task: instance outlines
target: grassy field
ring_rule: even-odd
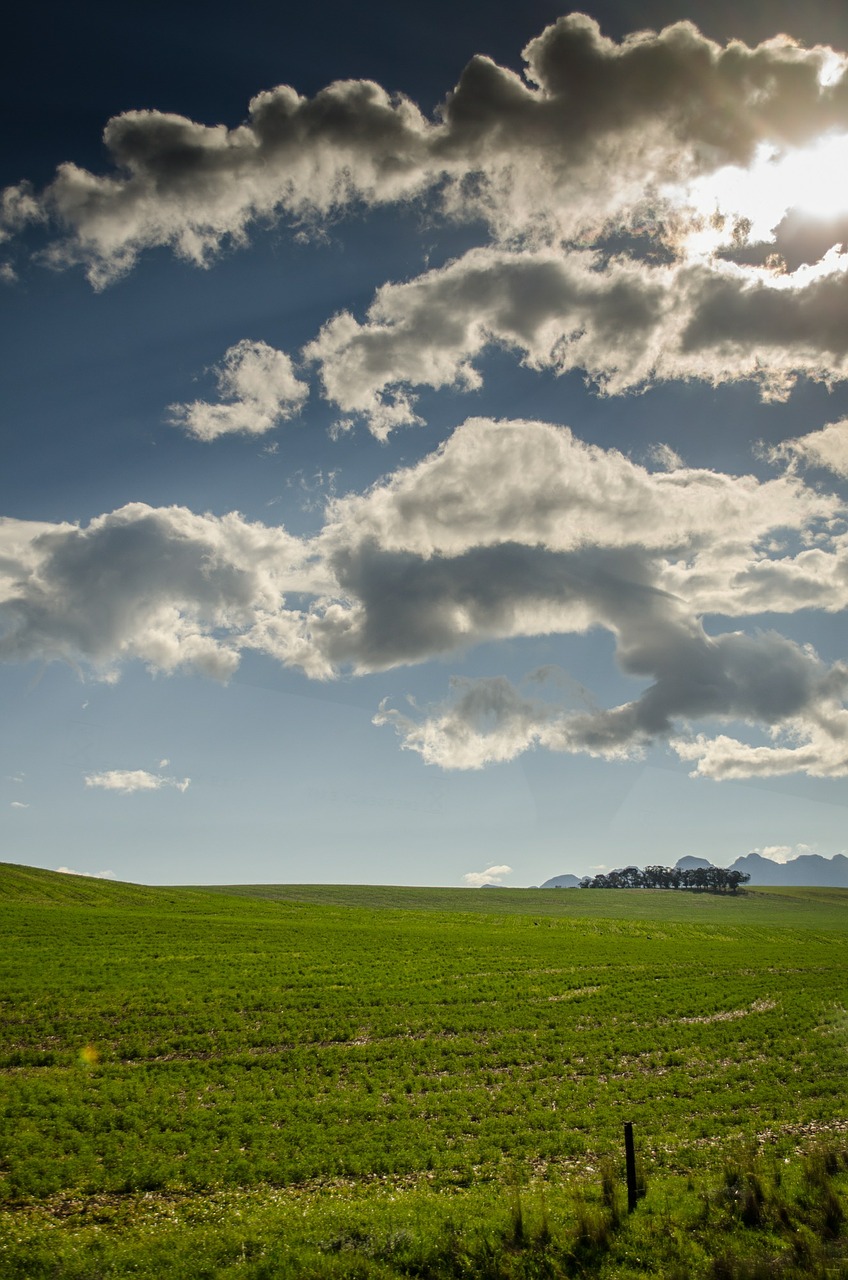
[[[780,887],[759,888],[746,886],[746,893],[735,896],[649,890],[604,891],[519,889],[502,887],[492,890],[390,886],[296,885],[210,886],[206,892],[295,904],[473,914],[652,920],[683,923],[754,924],[848,930],[848,889]]]
[[[142,1275],[199,1277],[632,1275],[729,1276],[786,1275],[846,1275],[841,1225],[846,1155],[848,891],[763,889],[732,898],[654,891],[456,890],[307,886],[151,889],[0,865],[3,1123],[0,1163],[0,1276],[14,1278]],[[648,1194],[632,1218],[621,1213],[621,1128],[634,1122]]]

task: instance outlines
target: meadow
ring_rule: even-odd
[[[4,1277],[237,1276],[250,1280],[292,1276],[668,1276],[847,1275],[842,1229],[848,1150],[847,890],[753,890],[734,898],[640,890],[456,890],[307,886],[149,889],[2,865],[0,869],[3,1130],[0,1151],[0,1272]],[[631,1218],[623,1212],[621,1132],[631,1119],[647,1194]]]

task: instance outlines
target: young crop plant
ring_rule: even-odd
[[[182,1205],[173,1229],[176,1257],[216,1196],[254,1208],[255,1275],[287,1275],[261,1206],[309,1205],[309,1224],[331,1203],[352,1229],[359,1202],[369,1204],[365,1242],[332,1255],[356,1274],[392,1275],[401,1257],[446,1266],[445,1237],[403,1225],[409,1250],[387,1248],[393,1204],[426,1205],[444,1227],[454,1209],[470,1263],[482,1267],[484,1237],[505,1274],[571,1274],[581,1267],[631,1266],[620,1249],[663,1250],[644,1224],[658,1221],[663,1186],[692,1184],[706,1256],[720,1233],[783,1232],[778,1189],[791,1221],[842,1248],[845,1173],[838,1143],[844,1121],[845,912],[838,893],[810,925],[805,901],[789,916],[783,898],[711,899],[708,918],[691,912],[705,900],[673,895],[675,919],[661,894],[641,898],[647,918],[633,917],[627,891],[582,892],[563,901],[561,916],[513,912],[510,896],[493,895],[489,913],[277,902],[199,893],[120,900],[121,886],[102,885],[97,903],[0,898],[0,917],[15,945],[2,953],[3,1030],[0,1052],[4,1105],[0,1178],[5,1230],[58,1214],[56,1240],[75,1240],[90,1262],[92,1245],[70,1205]],[[620,1194],[622,1125],[632,1119],[649,1192],[629,1221],[612,1222]],[[4,1255],[0,1275],[22,1275],[25,1254],[37,1278],[37,1249],[29,1244]],[[524,1238],[518,1243],[499,1194],[519,1185]],[[216,1268],[236,1267],[224,1227],[208,1236]],[[811,1157],[808,1174],[800,1154],[832,1138],[838,1155]],[[534,1222],[544,1194],[551,1240],[542,1247]],[[738,1154],[742,1144],[764,1194],[760,1207]],[[312,1266],[316,1238],[310,1226],[294,1232]],[[142,1275],[153,1257],[133,1231]],[[730,1195],[729,1168],[739,1169],[739,1198]],[[60,1274],[74,1276],[71,1245]],[[574,915],[574,900],[589,903],[589,916]],[[686,1232],[670,1208],[670,1231]]]

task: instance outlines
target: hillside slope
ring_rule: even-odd
[[[477,889],[400,886],[278,884],[206,886],[148,886],[74,875],[0,862],[0,907],[26,904],[120,912],[192,913],[250,918],[282,910],[313,907],[341,911],[553,918],[672,922],[711,925],[783,926],[848,931],[848,890],[819,887],[773,887],[749,889],[737,896],[662,890],[577,890],[559,893],[543,889],[503,889],[497,893],[484,893]]]

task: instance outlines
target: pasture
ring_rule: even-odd
[[[704,1242],[722,1221],[751,1238],[738,1257],[763,1254],[757,1232],[766,1231],[782,1267],[843,1267],[838,1219],[829,1237],[815,1226],[828,1195],[841,1203],[846,1133],[848,891],[760,889],[731,899],[663,891],[447,890],[281,886],[205,890],[130,886],[0,866],[3,1128],[0,1164],[0,1273],[9,1277],[124,1275],[295,1276],[482,1275],[481,1248],[492,1276],[527,1275],[641,1274],[626,1249],[667,1250],[669,1239],[689,1240],[681,1275],[712,1275],[716,1253]],[[622,1219],[617,1176],[623,1121],[633,1120],[648,1195],[632,1219]],[[770,1219],[739,1225],[726,1190],[760,1184],[763,1204],[780,1202],[791,1228]],[[811,1231],[826,1253],[797,1260],[798,1232]]]

